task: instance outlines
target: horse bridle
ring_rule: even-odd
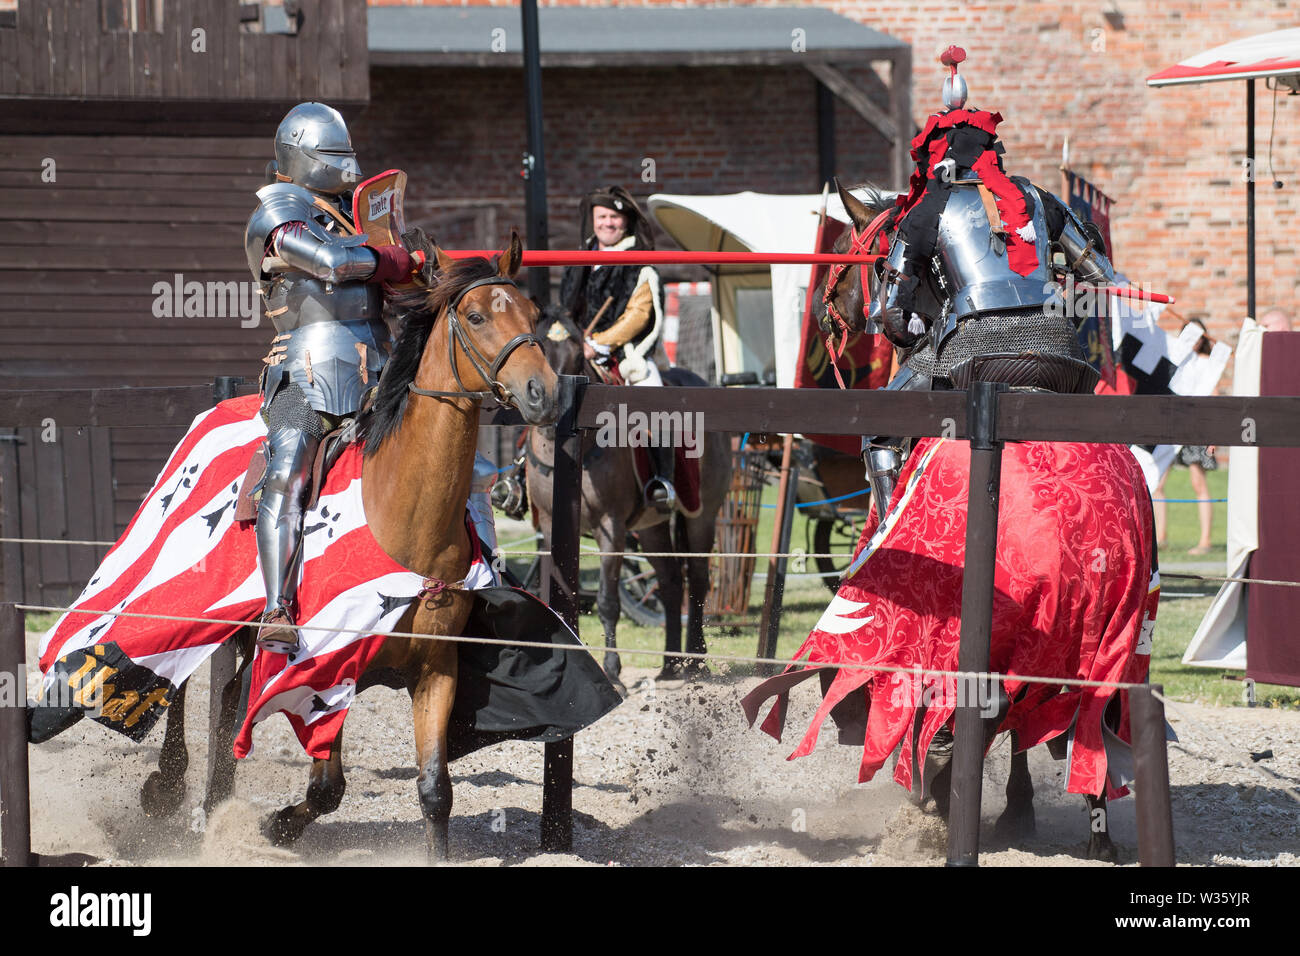
[[[413,382],[407,386],[413,394],[431,397],[469,396],[476,399],[492,398],[500,407],[512,407],[515,401],[508,389],[496,379],[498,373],[515,349],[528,343],[543,348],[540,341],[534,333],[522,333],[512,338],[490,363],[474,344],[457,315],[457,307],[468,293],[477,288],[492,285],[507,285],[518,289],[517,283],[506,277],[492,276],[474,281],[461,290],[447,308],[448,350],[451,366],[460,391],[441,391],[418,388]],[[489,386],[488,391],[473,391],[466,388],[459,374],[456,359],[456,350],[458,346],[477,372]]]
[[[828,333],[826,347],[837,382],[841,389],[846,388],[838,363],[847,346],[851,331],[849,324],[836,307],[833,301],[836,289],[845,272],[852,266],[849,262],[833,263],[829,268],[823,295],[823,302],[827,315],[834,320],[842,335],[839,347],[835,347],[833,333]],[[869,253],[871,246],[878,236],[881,227],[892,210],[886,210],[878,215],[861,234],[853,224],[850,228],[850,247],[847,254],[854,255]],[[862,292],[864,314],[871,299],[868,283],[869,268],[859,262],[859,275]]]

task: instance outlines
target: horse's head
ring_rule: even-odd
[[[423,302],[403,315],[399,337],[381,380],[375,401],[359,422],[360,431],[371,451],[398,429],[412,395],[428,395],[430,400],[467,404],[482,398],[494,398],[498,404],[515,406],[529,424],[551,424],[558,416],[558,377],[548,364],[534,331],[538,309],[513,280],[521,264],[522,245],[513,231],[508,248],[493,262],[480,258],[454,260],[437,248],[438,274],[434,286]]]
[[[828,335],[842,331],[862,332],[867,324],[868,283],[876,282],[874,270],[859,263],[831,265],[815,302],[821,302],[822,314],[818,317],[822,328]],[[875,219],[893,203],[889,195],[873,188],[869,189],[869,201],[865,203],[837,182],[836,186],[843,205],[851,220],[852,229],[838,238],[833,248],[836,253],[871,253],[875,244],[871,227]]]
[[[451,376],[461,391],[489,394],[503,405],[514,405],[529,424],[550,424],[557,416],[558,379],[548,364],[536,335],[537,308],[514,281],[522,260],[522,243],[513,230],[508,247],[496,259],[495,267],[484,259],[453,260],[438,248],[439,277],[429,298],[429,309],[446,327],[446,356],[430,360],[429,352],[438,346],[428,343],[421,373],[450,365]]]
[[[586,374],[582,332],[574,322],[568,310],[561,305],[548,305],[543,309],[537,326],[547,361],[552,369],[559,374],[580,375]]]

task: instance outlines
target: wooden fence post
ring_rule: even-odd
[[[989,382],[974,382],[968,392],[968,432],[970,447],[967,523],[961,611],[961,633],[958,670],[981,672],[989,669],[1002,444],[996,437],[998,392],[1006,388]],[[963,678],[955,682],[958,698],[952,766],[948,856],[948,866],[978,866],[980,813],[982,792],[985,735],[980,702],[992,690],[981,680]]]
[[[543,598],[577,635],[578,631],[579,550],[582,467],[581,433],[577,427],[577,413],[587,381],[586,377],[560,375],[560,416],[556,425],[555,461],[553,474],[551,557],[543,562]],[[549,851],[568,851],[572,845],[572,803],[573,737],[545,745],[542,824],[542,849]]]
[[[1175,857],[1163,704],[1155,695],[1164,693],[1162,684],[1129,690],[1130,719],[1135,761],[1135,792],[1140,862],[1142,866],[1175,866]]]
[[[35,863],[31,850],[30,815],[30,786],[28,748],[25,647],[25,614],[12,603],[0,604],[0,867],[25,867]],[[14,699],[5,699],[11,691]]]

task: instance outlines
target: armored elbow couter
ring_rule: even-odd
[[[364,280],[374,275],[378,262],[376,254],[365,246],[366,237],[362,235],[321,238],[308,229],[284,229],[275,243],[278,254],[288,265],[328,282],[335,283]]]
[[[1060,237],[1057,241],[1065,257],[1068,270],[1080,280],[1097,284],[1114,284],[1117,280],[1112,266],[1103,249],[1099,236],[1091,235],[1086,227],[1077,220],[1072,213],[1067,213]]]

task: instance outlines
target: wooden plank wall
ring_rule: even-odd
[[[0,180],[10,221],[0,233],[0,381],[4,388],[72,388],[209,384],[220,374],[255,380],[273,332],[264,316],[256,327],[243,328],[240,315],[157,316],[155,284],[174,285],[178,273],[184,282],[251,282],[243,251],[243,229],[265,175],[270,137],[0,136]],[[94,485],[94,506],[111,516],[110,538],[122,531],[184,428],[112,428],[111,442],[112,480]],[[43,161],[54,160],[54,182],[42,181]],[[247,300],[253,289],[240,285]]]
[[[0,430],[0,529],[5,537],[57,539],[73,541],[112,541],[117,535],[112,513],[110,429],[85,427],[48,430],[36,428]],[[108,548],[103,546],[4,543],[2,550],[5,600],[62,606],[79,594]]]
[[[304,21],[298,35],[269,35],[240,29],[240,4],[234,0],[165,0],[159,31],[104,31],[100,0],[20,0],[15,28],[0,29],[0,96],[162,100],[246,100],[364,102],[369,98],[369,62],[365,0],[300,0]],[[194,30],[203,30],[204,50],[195,51]]]

